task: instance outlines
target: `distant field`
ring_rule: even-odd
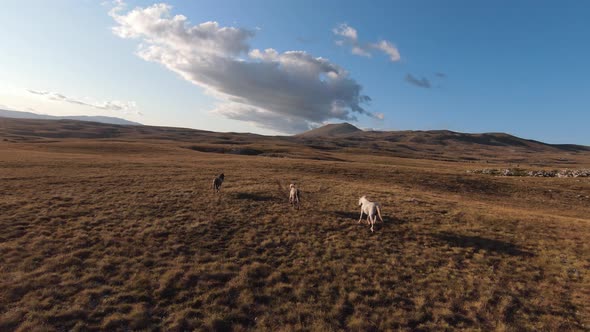
[[[361,154],[362,148],[336,148],[328,142],[321,149],[297,144],[287,139],[209,133],[206,140],[187,130],[166,132],[145,128],[146,132],[119,137],[123,127],[109,127],[110,138],[95,133],[101,128],[81,124],[82,129],[54,128],[53,134],[34,134],[34,122],[5,122],[0,128],[0,331],[124,330],[208,330],[327,331],[416,330],[547,331],[590,330],[590,178],[499,177],[465,172],[473,168],[514,166],[513,159],[518,157],[520,167],[589,167],[590,154],[556,149],[531,154],[532,163],[522,162],[526,155],[489,148],[490,160],[461,160],[459,152],[442,146],[443,159],[419,158],[420,151],[399,158],[394,151],[378,154]],[[362,194],[382,204],[385,221],[371,233],[368,225],[359,225],[357,201]],[[288,206],[287,185],[295,181],[302,190],[303,208],[297,212]],[[209,189],[214,175],[223,171],[227,178],[218,196]],[[267,155],[242,155],[237,146],[262,151]],[[223,152],[202,152],[193,147],[214,146]],[[87,138],[73,137],[70,133],[83,129]]]

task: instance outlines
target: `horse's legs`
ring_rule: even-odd
[[[361,212],[360,217],[358,222],[360,225],[363,215],[363,211],[361,208]]]

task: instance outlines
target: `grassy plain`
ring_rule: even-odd
[[[407,330],[558,331],[590,330],[590,178],[497,177],[465,173],[469,169],[489,166],[490,162],[409,158],[344,151],[309,149],[258,137],[249,147],[261,150],[273,148],[288,158],[200,152],[204,138],[193,136],[144,138],[33,134],[28,129],[16,134],[13,123],[0,129],[0,330],[38,331],[85,330],[199,330],[336,331]],[[368,226],[358,224],[358,197],[365,194],[382,204],[385,221],[371,233]],[[287,185],[295,181],[302,190],[303,208],[297,211],[288,206]],[[588,154],[567,155],[568,167],[587,167],[590,163]],[[227,177],[220,194],[214,195],[210,187],[213,176],[222,171]],[[235,148],[242,138],[229,135],[233,142],[206,143],[221,149]],[[561,156],[534,154],[550,168]],[[493,156],[495,166],[509,165],[506,154]]]

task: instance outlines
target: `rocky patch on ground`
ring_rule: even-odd
[[[518,176],[541,177],[557,177],[561,178],[570,177],[590,177],[590,169],[573,169],[551,170],[529,170],[517,168],[495,169],[488,168],[484,169],[468,170],[467,173],[478,174],[485,174],[499,176]]]

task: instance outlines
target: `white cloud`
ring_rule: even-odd
[[[371,57],[371,53],[370,53],[366,50],[362,48],[357,46],[353,46],[351,53],[356,55],[368,57]]]
[[[385,40],[381,40],[380,42],[373,44],[370,46],[381,51],[388,55],[391,61],[393,62],[398,61],[401,59],[400,54],[398,50],[394,45],[389,42]]]
[[[338,39],[335,43],[339,46],[349,45],[351,48],[351,53],[357,55],[367,57],[371,57],[372,55],[371,51],[377,50],[386,54],[392,62],[400,61],[401,57],[399,51],[395,45],[386,40],[382,40],[376,43],[361,43],[358,38],[358,33],[356,29],[344,23],[339,25],[332,30],[334,34],[343,39]]]
[[[157,4],[146,8],[136,8],[126,13],[120,8],[112,10],[110,14],[116,22],[113,32],[121,38],[132,38],[141,40],[137,55],[147,61],[159,63],[222,101],[213,112],[232,119],[251,122],[261,127],[289,133],[305,130],[329,119],[355,121],[358,114],[379,118],[362,106],[371,99],[361,93],[362,87],[344,69],[324,58],[314,56],[304,51],[289,51],[281,53],[271,47],[264,50],[251,49],[248,40],[254,36],[254,31],[232,27],[222,27],[216,21],[192,25],[184,15],[171,15],[171,5]],[[345,32],[352,36],[352,32]]]
[[[255,49],[249,52],[249,56],[253,59],[263,60],[264,61],[277,61],[279,58],[279,53],[275,50],[271,48],[261,51],[257,49]]]
[[[126,113],[130,113],[138,115],[143,115],[137,109],[137,105],[135,101],[107,101],[99,102],[91,100],[88,98],[80,99],[82,98],[74,98],[68,97],[60,93],[27,89],[28,92],[35,95],[41,96],[49,100],[68,103],[108,111],[120,111]]]
[[[228,54],[235,55],[243,51],[248,51],[246,40],[254,35],[254,31],[229,27],[219,27],[218,22],[205,22],[198,25],[191,26],[186,17],[182,15],[170,16],[171,5],[160,3],[144,9],[137,8],[124,15],[118,15],[119,10],[111,11],[111,15],[119,25],[113,28],[113,32],[121,38],[134,38],[143,37],[148,44],[166,46],[187,53],[197,49],[202,53],[217,53],[223,55]]]
[[[337,27],[332,30],[334,34],[348,39],[352,41],[358,41],[358,35],[357,30],[352,27],[348,26],[348,25],[343,23],[343,24],[338,25]]]

